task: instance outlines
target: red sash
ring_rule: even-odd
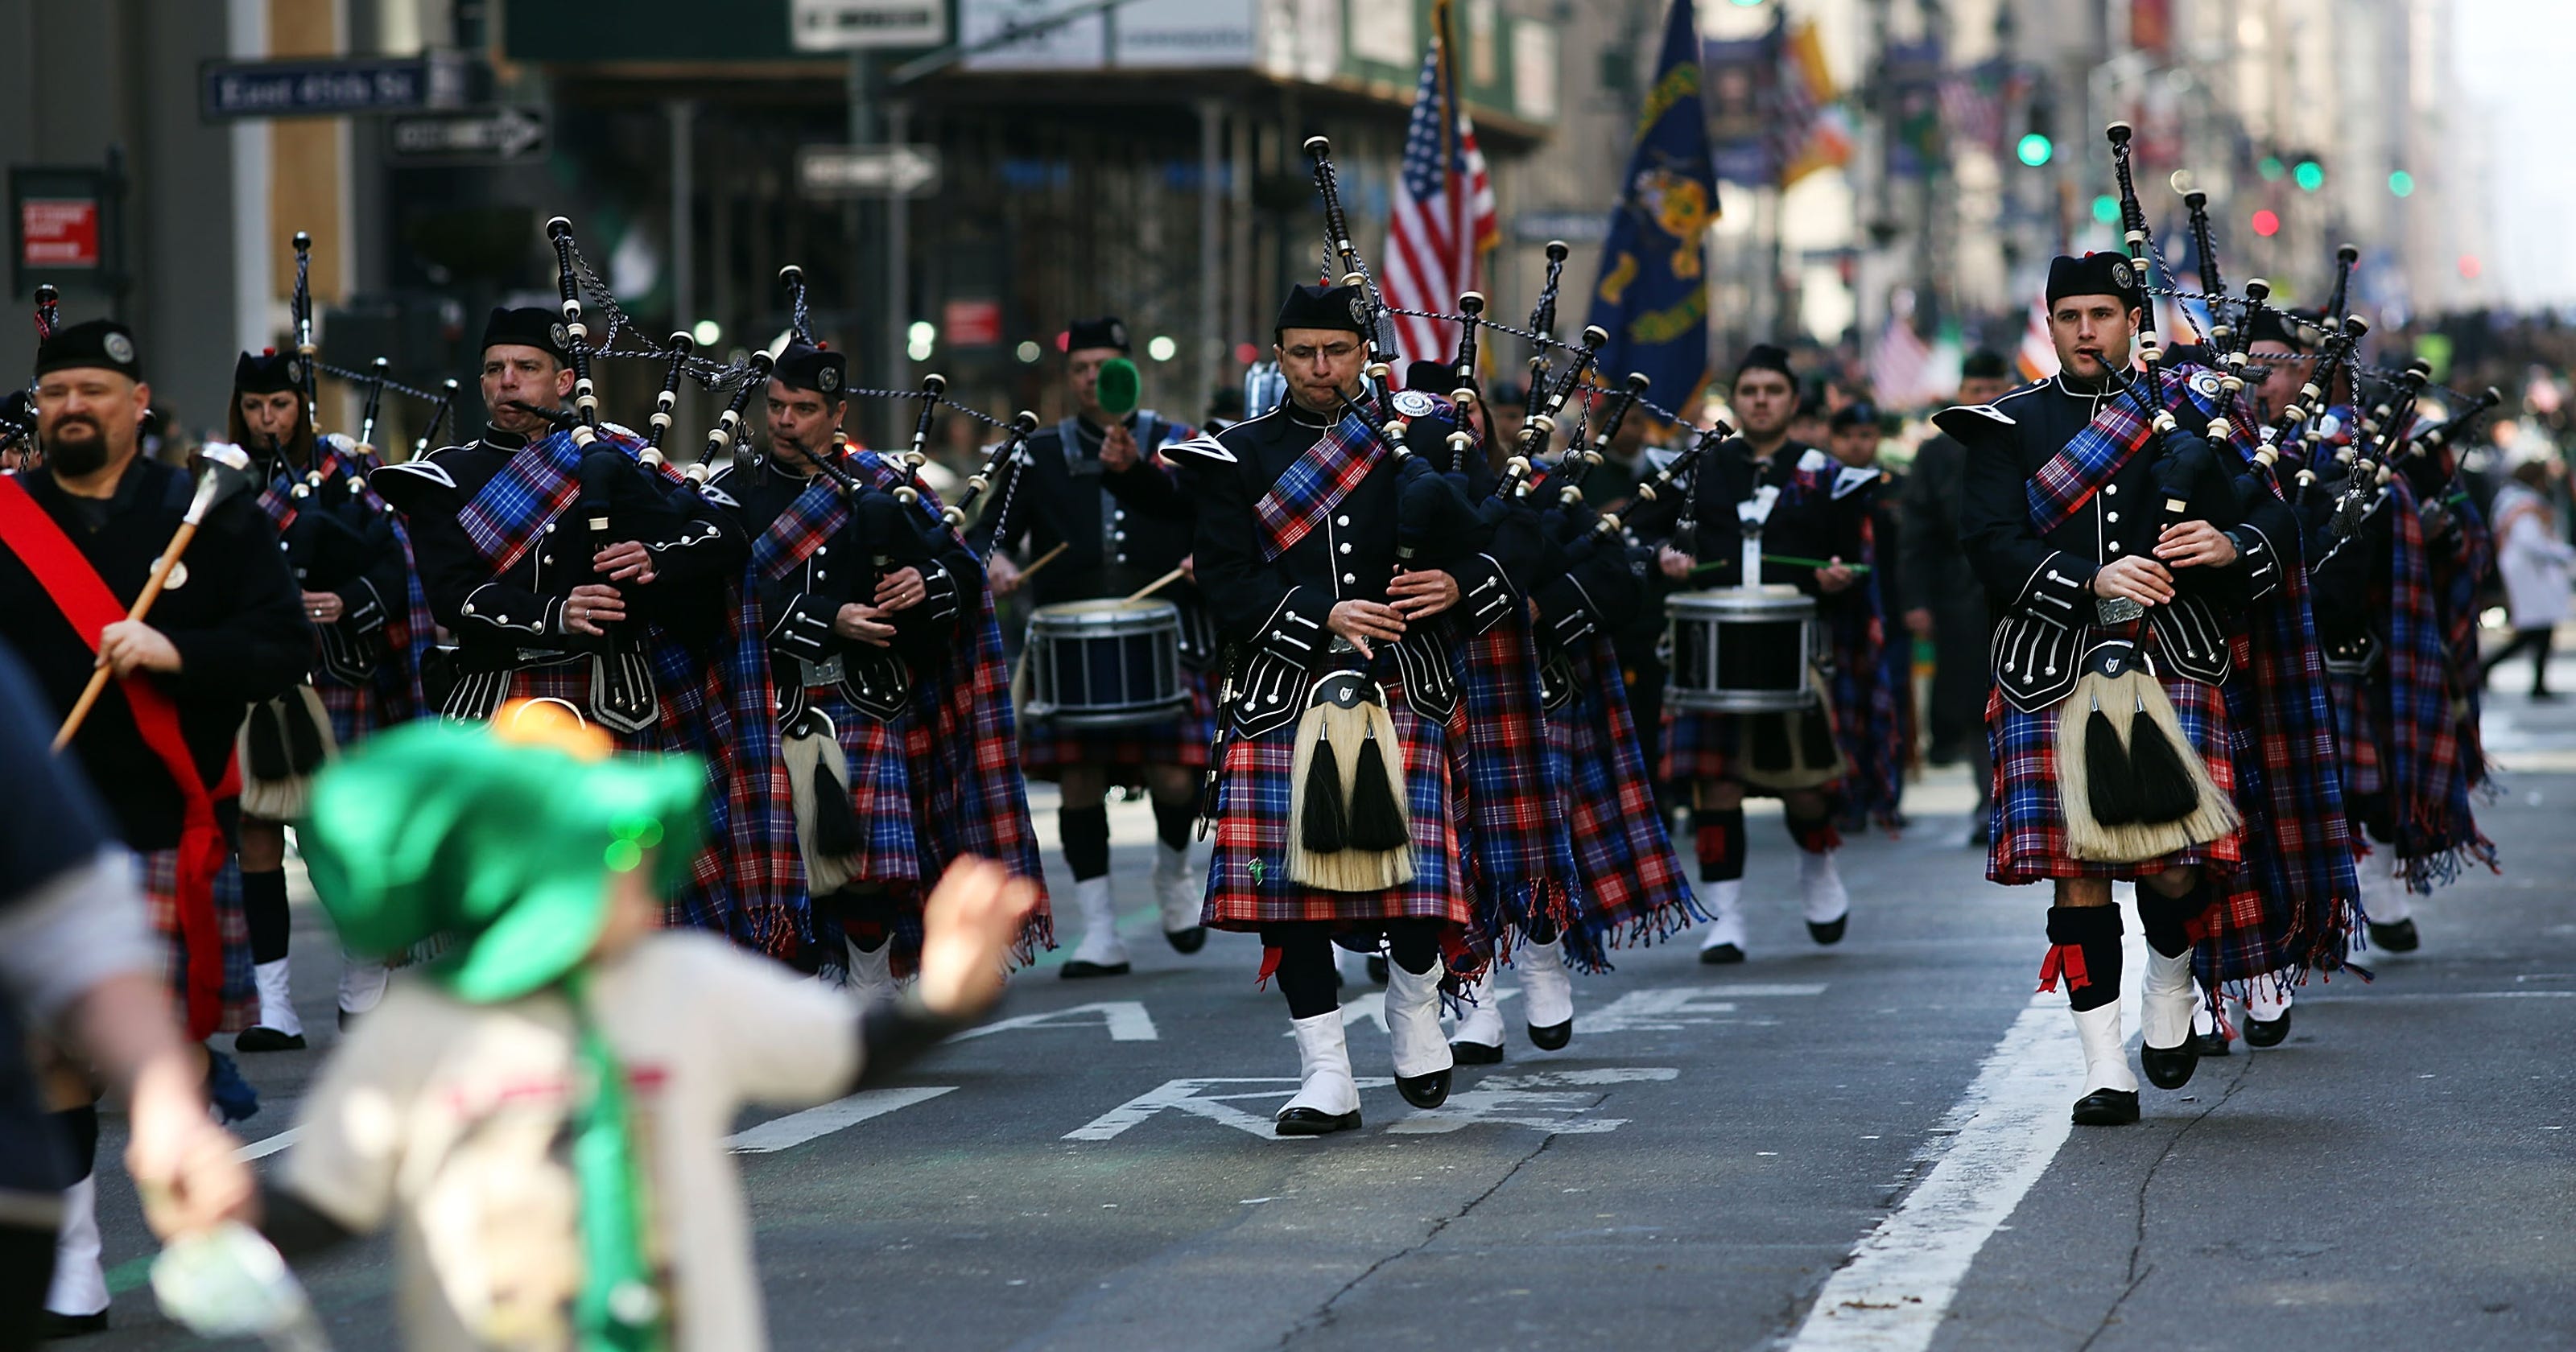
[[[237,765],[228,751],[221,783],[209,792],[186,745],[176,705],[165,691],[147,679],[125,678],[117,681],[143,742],[166,766],[183,795],[184,807],[174,902],[186,959],[185,1002],[190,1038],[200,1040],[212,1034],[220,1021],[224,971],[220,930],[212,888],[228,852],[214,810],[215,799],[239,793]],[[127,612],[76,545],[13,476],[0,476],[0,544],[17,554],[93,653],[105,627],[127,617]]]

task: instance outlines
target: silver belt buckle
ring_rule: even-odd
[[[2145,606],[2131,598],[2123,597],[2097,598],[2097,619],[2100,624],[2107,626],[2121,625],[2136,620],[2145,613]]]
[[[820,662],[797,658],[803,674],[802,685],[808,688],[841,684],[845,678],[844,658],[839,654]]]

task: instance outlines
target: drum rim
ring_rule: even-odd
[[[1103,619],[1114,620],[1158,619],[1167,615],[1177,622],[1180,613],[1177,604],[1167,599],[1108,597],[1058,602],[1035,607],[1029,613],[1032,626],[1042,619],[1051,617],[1079,624],[1098,623]]]

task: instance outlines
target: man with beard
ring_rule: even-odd
[[[325,758],[377,729],[420,715],[419,659],[433,635],[406,534],[368,481],[382,465],[370,449],[339,436],[317,437],[291,358],[271,350],[237,358],[228,438],[252,454],[259,506],[278,531],[318,641],[307,680],[279,699],[254,705],[240,745],[243,790],[242,879],[260,1006],[258,1021],[235,1039],[236,1050],[247,1053],[299,1049],[306,1046],[290,983],[290,923],[284,869],[284,825],[302,815],[306,786]],[[372,1009],[386,986],[386,968],[379,962],[344,957],[337,999],[340,1022]]]
[[[286,692],[303,676],[313,640],[272,526],[248,501],[228,497],[211,508],[145,621],[125,618],[195,497],[189,474],[141,455],[140,423],[151,400],[131,333],[119,323],[98,320],[59,329],[39,347],[35,404],[45,465],[0,481],[0,636],[26,659],[57,722],[71,709],[100,665],[117,679],[84,720],[69,749],[111,810],[119,839],[141,857],[144,886],[173,996],[183,1000],[190,1039],[249,1027],[253,1007],[248,931],[235,888],[215,886],[231,862],[238,823],[233,751],[248,705]],[[99,1262],[93,1191],[86,1181],[69,1195],[50,1311],[72,1320],[102,1319],[109,1297]],[[73,1172],[87,1176],[96,1141],[94,1095],[84,1089],[65,1106],[82,1149]]]

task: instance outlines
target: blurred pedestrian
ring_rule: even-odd
[[[2565,541],[2550,497],[2553,463],[2530,458],[2514,466],[2510,481],[2500,489],[2495,500],[2496,532],[2499,544],[2498,569],[2504,583],[2513,639],[2485,660],[2482,671],[2490,677],[2496,666],[2518,655],[2529,654],[2533,669],[2530,699],[2549,702],[2560,697],[2547,688],[2547,669],[2555,626],[2570,614],[2570,565],[2576,565],[2576,550]]]
[[[391,1223],[398,1228],[405,1344],[419,1349],[668,1347],[676,1352],[755,1352],[767,1342],[745,1208],[723,1141],[743,1105],[805,1106],[851,1093],[991,1007],[1036,891],[992,863],[962,862],[926,904],[920,979],[907,996],[866,1006],[707,934],[658,927],[706,832],[704,772],[691,756],[612,756],[612,739],[550,703],[506,704],[488,727],[422,723],[378,735],[319,779],[303,843],[323,903],[353,949],[386,955],[438,934],[449,948],[355,1027],[302,1104],[297,1145],[262,1201],[264,1233],[292,1258]]]
[[[1987,841],[1991,772],[1984,723],[1990,681],[1986,648],[1991,625],[1984,598],[1959,539],[1959,504],[1966,447],[1945,432],[1926,440],[1918,449],[1903,493],[1904,553],[1900,561],[1905,627],[1913,637],[1930,639],[1934,646],[1934,673],[1924,711],[1927,762],[1938,767],[1965,760],[1977,795],[1967,843],[1982,847]],[[2011,388],[2008,364],[2000,353],[1981,349],[1964,360],[1957,404],[1970,407],[1993,403]]]

